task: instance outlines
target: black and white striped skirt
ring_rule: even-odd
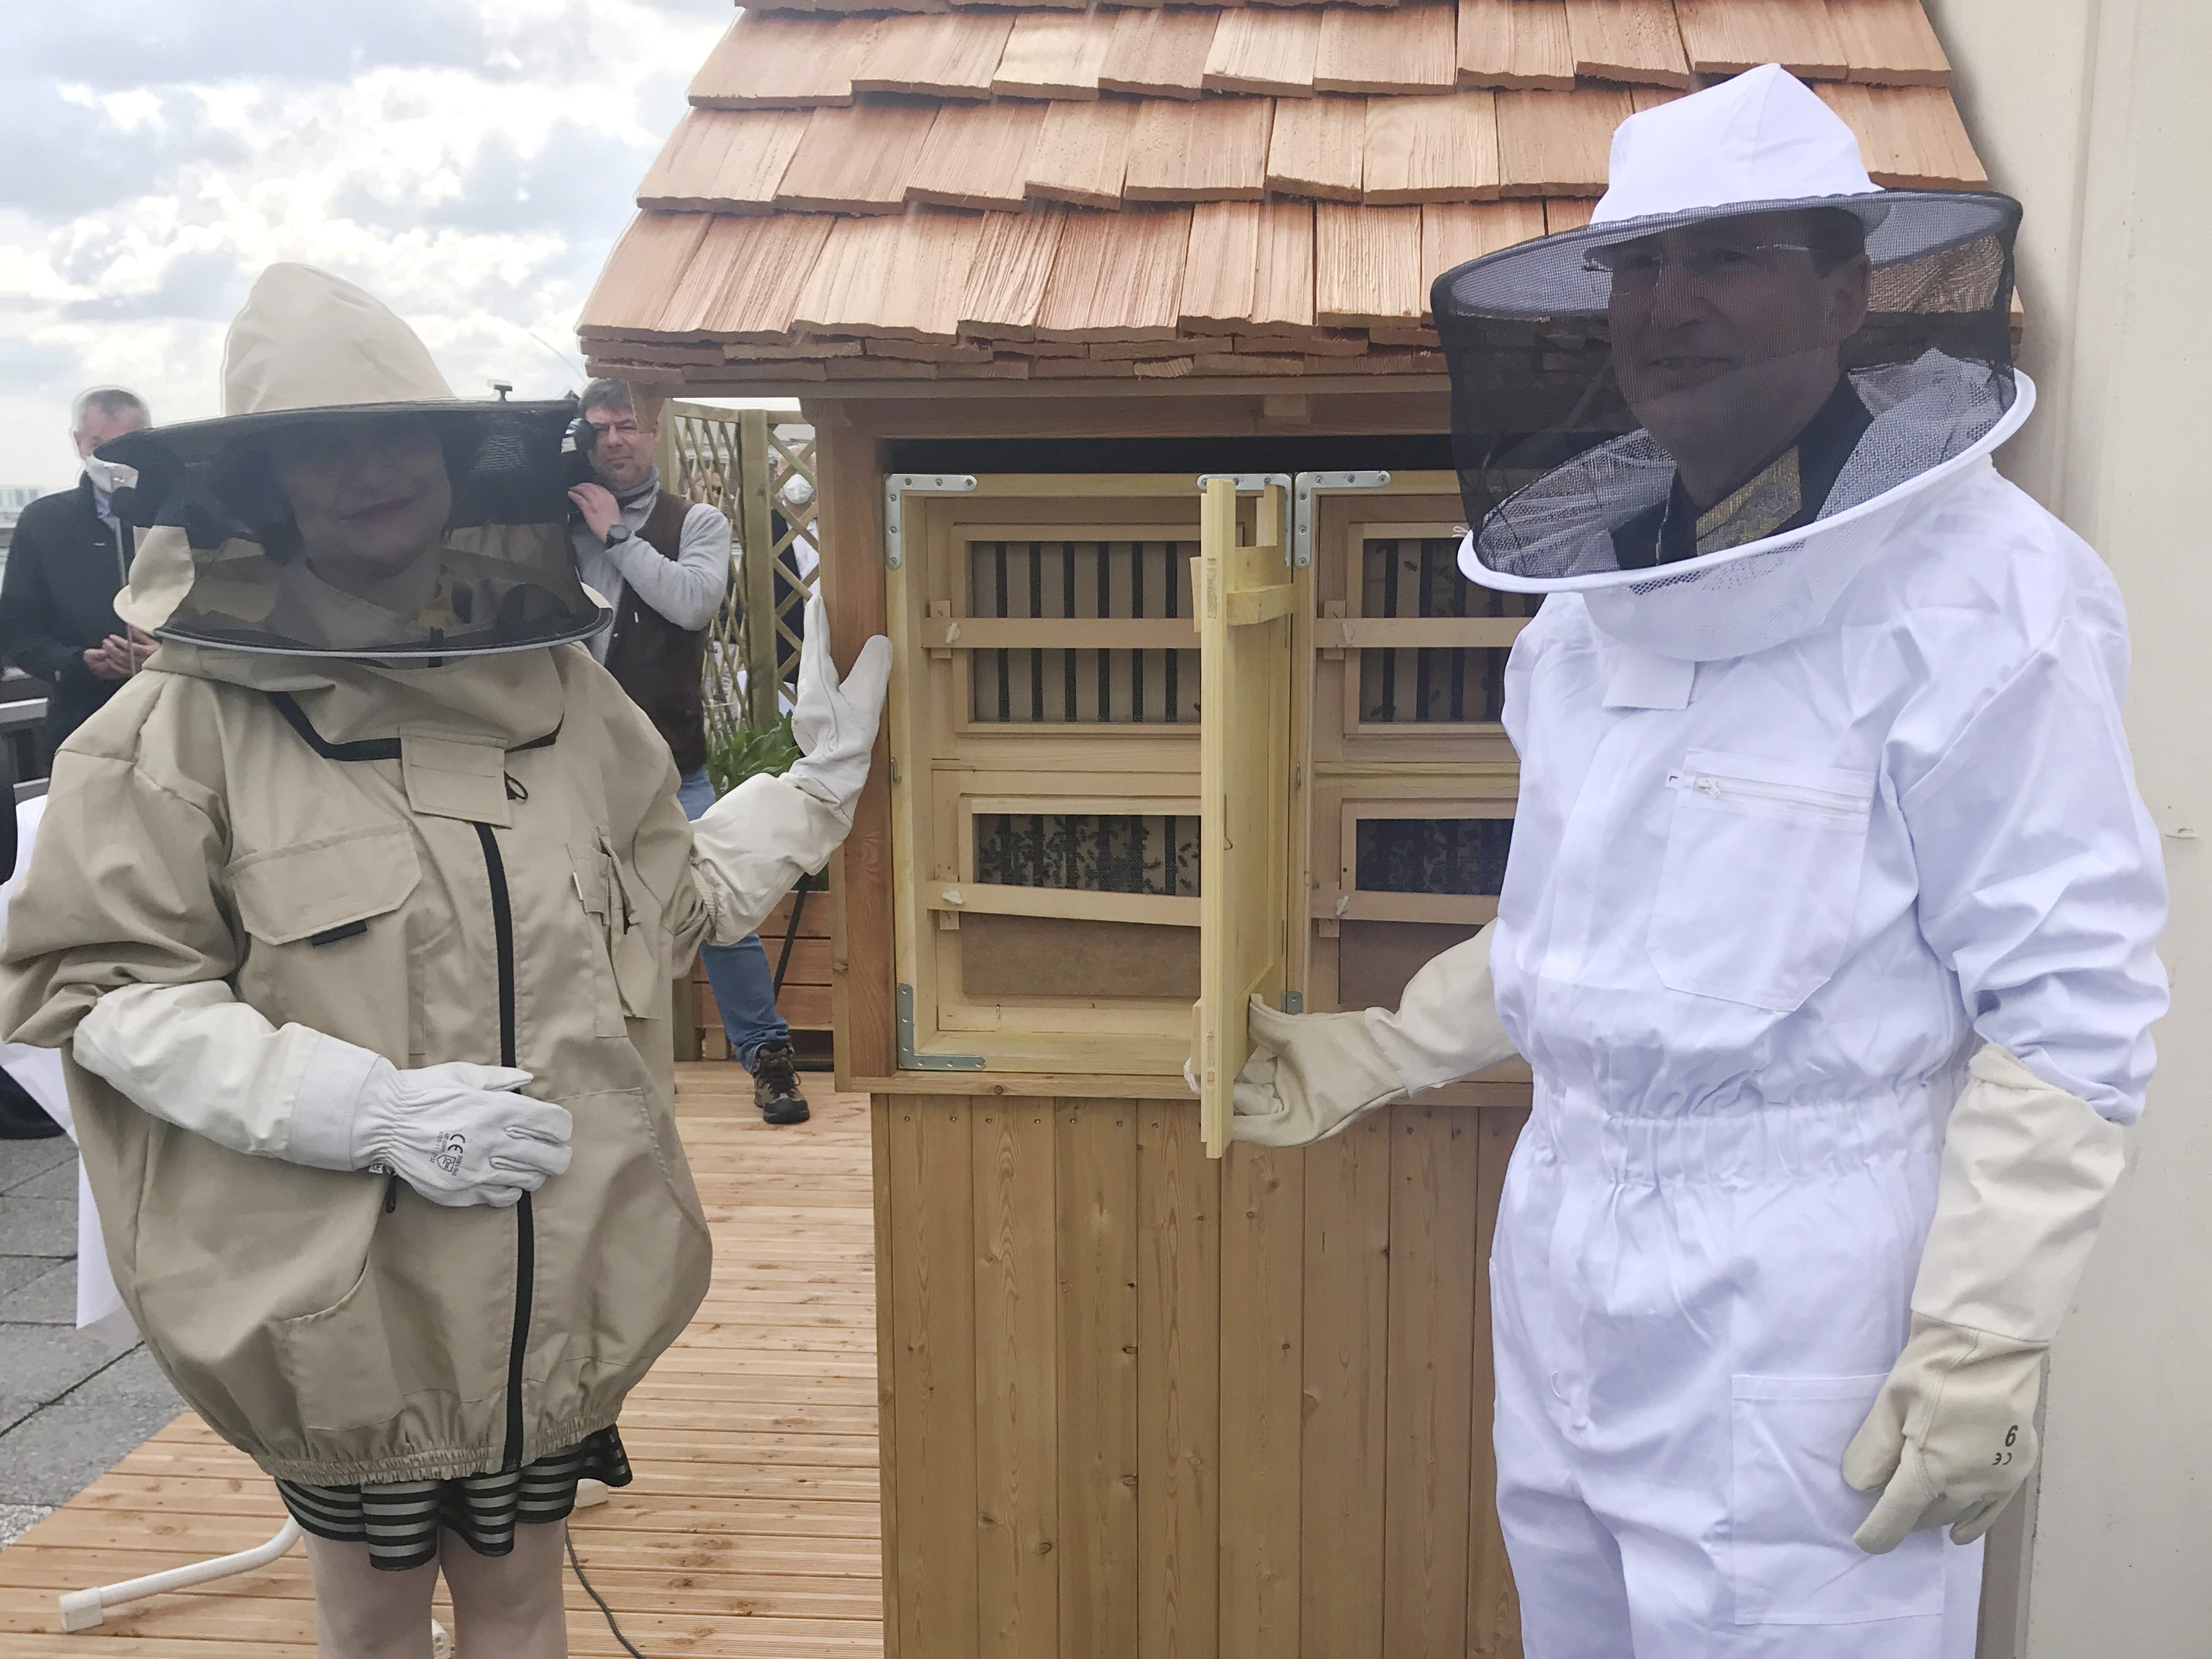
[[[311,1534],[334,1541],[367,1543],[374,1567],[394,1571],[413,1570],[437,1559],[441,1530],[453,1533],[477,1554],[495,1558],[511,1553],[516,1525],[557,1522],[573,1512],[579,1480],[592,1477],[616,1488],[630,1484],[631,1472],[618,1432],[611,1426],[565,1449],[545,1455],[517,1470],[441,1480],[349,1486],[316,1486],[280,1480],[276,1483],[289,1514]]]

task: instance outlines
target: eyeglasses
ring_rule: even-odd
[[[1771,254],[1800,253],[1817,257],[1822,251],[1802,243],[1774,241],[1753,244],[1716,244],[1683,251],[1622,248],[1596,249],[1584,255],[1585,270],[1610,275],[1614,289],[1632,292],[1648,292],[1655,289],[1668,268],[1677,270],[1692,282],[1710,286],[1724,284],[1772,268]]]

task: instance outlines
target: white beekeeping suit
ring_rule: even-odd
[[[1771,65],[1625,122],[1613,140],[1610,189],[1589,228],[1504,251],[1440,276],[1433,304],[1452,363],[1471,580],[1549,597],[1511,655],[1505,720],[1523,766],[1513,848],[1495,927],[1424,969],[1397,1012],[1255,1020],[1267,1048],[1239,1081],[1237,1133],[1280,1146],[1331,1133],[1362,1109],[1522,1054],[1534,1069],[1535,1107],[1505,1182],[1492,1264],[1499,1509],[1534,1659],[1966,1659],[1974,1647],[1981,1534],[2033,1467],[2042,1358],[2075,1286],[2153,1067],[2148,1028],[2165,1009],[2162,871],[2120,726],[2128,640],[2117,587],[2088,547],[1994,471],[1988,453],[2027,416],[2033,387],[2012,368],[2008,330],[2016,204],[1997,195],[1875,191],[1849,130],[1806,88]],[[1495,469],[1540,476],[1499,501]]]

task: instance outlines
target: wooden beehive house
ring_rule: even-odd
[[[1306,1152],[1227,1152],[1180,1076],[1193,1047],[1218,1083],[1242,1057],[1243,990],[1311,1011],[1392,1002],[1414,967],[1493,915],[1516,793],[1515,759],[1498,726],[1503,662],[1526,607],[1461,580],[1452,562],[1465,511],[1446,441],[1448,388],[1425,303],[1434,275],[1477,253],[1587,221],[1620,118],[1711,78],[1778,60],[1808,79],[1855,128],[1880,183],[1982,183],[1920,0],[1466,0],[1446,4],[981,8],[820,4],[744,11],[704,66],[580,324],[591,365],[654,398],[796,395],[815,437],[821,577],[841,652],[886,630],[897,654],[884,744],[836,877],[832,958],[840,1080],[873,1095],[887,1650],[896,1659],[1088,1655],[1274,1659],[1519,1652],[1512,1590],[1492,1515],[1485,1252],[1527,1085],[1506,1073],[1387,1112]],[[1528,387],[1498,386],[1496,424],[1514,432]]]

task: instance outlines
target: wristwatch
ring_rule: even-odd
[[[603,538],[603,547],[611,550],[632,538],[632,533],[627,525],[617,521]]]

